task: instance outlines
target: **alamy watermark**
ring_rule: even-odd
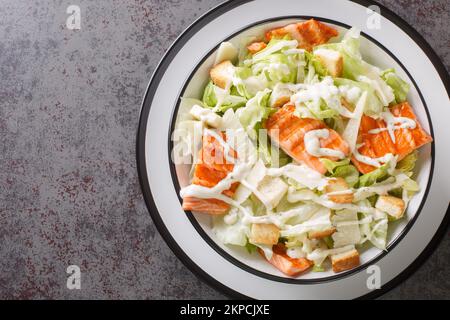
[[[373,30],[377,30],[381,29],[381,13],[380,15],[381,10],[379,6],[375,5],[370,5],[372,6],[367,7],[366,12],[368,15],[366,22],[366,25],[368,29]]]
[[[79,6],[77,5],[69,5],[66,10],[66,13],[70,15],[66,18],[66,25],[67,29],[72,30],[80,30],[81,28],[81,10]]]
[[[73,290],[75,289],[80,290],[81,288],[81,271],[79,266],[75,265],[71,265],[67,267],[66,272],[70,276],[67,278],[67,282],[66,285],[69,290]]]

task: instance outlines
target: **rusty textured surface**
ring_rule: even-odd
[[[105,298],[141,299],[170,298],[216,299],[224,296],[199,280],[187,270],[168,248],[156,230],[148,214],[140,192],[135,164],[135,137],[141,100],[151,74],[164,52],[181,31],[199,16],[220,1],[202,0],[69,1],[59,0],[50,2],[2,0],[0,9],[0,298],[40,299]],[[409,22],[428,40],[449,69],[450,61],[450,31],[447,25],[450,15],[448,0],[409,1],[383,0],[385,4]],[[450,259],[450,240],[448,233],[438,249],[416,274],[383,298],[450,298],[450,280],[447,264]],[[82,11],[82,31],[70,31],[65,28],[66,9],[69,4],[79,4]],[[66,267],[71,264],[78,264],[82,271],[82,290],[66,289]]]

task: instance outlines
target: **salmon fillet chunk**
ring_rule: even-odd
[[[325,24],[320,22],[313,19],[298,23],[291,24],[280,28],[273,29],[267,32],[266,33],[266,38],[268,42],[273,38],[281,38],[288,35],[293,39],[298,40],[298,47],[306,50],[311,51],[313,47],[328,42],[332,37],[336,37],[339,34],[337,30]]]
[[[268,134],[273,142],[278,145],[281,149],[298,162],[302,163],[323,174],[327,171],[325,167],[319,158],[308,153],[305,148],[304,137],[307,132],[312,130],[325,129],[329,130],[329,134],[328,138],[320,140],[321,148],[325,148],[338,150],[348,155],[350,150],[348,145],[337,132],[327,127],[323,121],[310,118],[300,118],[294,114],[295,108],[294,104],[288,103],[270,117],[265,123],[265,127],[268,131]],[[330,157],[324,157],[333,160],[337,160],[336,158]]]
[[[392,107],[390,111],[396,117],[405,117],[414,120],[417,126],[413,129],[402,128],[394,130],[395,143],[391,138],[387,130],[376,133],[368,132],[374,129],[386,128],[386,122],[382,119],[375,119],[365,115],[362,117],[359,131],[358,142],[363,145],[357,150],[361,154],[373,158],[378,158],[390,153],[398,156],[398,160],[402,159],[413,151],[432,141],[432,137],[422,128],[412,108],[408,102],[403,102]],[[352,161],[359,171],[364,174],[368,173],[376,169],[375,167],[359,161],[353,156]]]
[[[260,254],[268,260],[269,264],[270,263],[283,273],[289,276],[296,276],[310,268],[314,264],[306,258],[292,258],[287,255],[285,246],[281,244],[277,244],[272,247],[273,253],[271,259],[267,259],[262,251],[259,249]]]
[[[192,182],[193,184],[211,188],[218,184],[222,180],[233,170],[234,164],[228,162],[225,156],[223,147],[217,139],[209,135],[204,135],[202,139],[202,148],[200,151],[199,161],[195,166]],[[229,205],[221,200],[215,199],[203,199],[192,197],[183,197],[183,210],[216,215],[225,214],[229,209]],[[239,183],[233,183],[230,189],[224,191],[223,194],[229,197],[232,197]],[[237,154],[234,150],[230,150],[230,156],[236,158]],[[221,133],[222,139],[226,139],[225,133]]]

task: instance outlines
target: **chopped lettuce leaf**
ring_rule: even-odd
[[[344,166],[349,164],[350,163],[350,159],[345,159],[338,161],[333,161],[326,158],[320,158],[319,160],[321,161],[329,173],[333,174],[336,168],[340,166]]]
[[[236,223],[230,225],[225,223],[223,217],[224,216],[217,216],[213,218],[213,230],[216,235],[221,242],[225,244],[235,245],[240,246],[245,246],[248,241],[248,236],[250,233],[250,227],[248,224],[244,224],[240,218]]]
[[[323,240],[327,247],[330,249],[334,247],[334,241],[332,237],[330,236],[326,236],[328,237],[324,237]]]
[[[360,213],[360,231],[363,236],[361,243],[366,241],[370,241],[374,246],[381,250],[386,250],[387,234],[388,222],[388,218],[386,214],[380,211],[376,213],[378,214],[372,216],[368,214]]]
[[[366,104],[364,110],[364,114],[369,115],[378,115],[383,109],[383,104],[377,96],[373,87],[366,83],[343,78],[334,78],[335,85],[339,87],[341,91],[347,91],[352,88],[358,88],[362,92],[353,99],[349,99],[355,101],[348,101],[351,102],[356,103],[360,96],[363,92],[367,92]]]
[[[395,103],[400,103],[406,100],[406,98],[410,88],[410,85],[396,74],[394,69],[388,69],[384,71],[381,74],[382,79],[391,87],[394,93],[395,99]]]
[[[206,87],[205,86],[203,97],[203,104],[209,107],[214,107],[217,103],[217,101],[214,89],[214,85],[212,81],[210,81]]]
[[[360,40],[359,30],[352,28],[346,34],[340,43],[331,43],[318,46],[318,48],[326,48],[331,50],[335,50],[341,53],[344,61],[343,66],[343,78],[365,82],[372,86],[381,102],[385,106],[389,105],[395,98],[392,88],[381,78],[379,69],[363,61],[359,50]]]
[[[283,50],[295,48],[297,47],[298,43],[296,40],[290,40],[286,37],[282,39],[276,39],[274,38],[270,40],[266,47],[262,50],[258,52],[253,55],[252,60],[255,62],[260,61],[265,59],[269,56],[274,54],[279,53]]]
[[[317,57],[311,53],[307,51],[305,51],[305,56],[308,67],[309,68],[313,68],[315,73],[316,74],[320,77],[324,77],[328,75],[328,71],[327,69]]]
[[[297,64],[295,63],[285,55],[281,53],[275,53],[265,57],[264,59],[259,60],[251,66],[252,72],[255,76],[262,74],[264,74],[268,82],[275,83],[281,82],[286,83],[294,83],[297,78]]]
[[[245,246],[246,249],[248,253],[252,254],[253,253],[257,251],[258,249],[258,247],[257,246],[253,244],[248,241],[247,242]]]
[[[241,108],[236,112],[242,125],[246,130],[250,137],[256,139],[257,134],[255,130],[256,124],[269,117],[271,113],[276,111],[268,107],[268,102],[271,94],[271,90],[266,89],[257,93],[256,96],[249,100],[244,108]]]
[[[324,272],[325,270],[326,269],[322,266],[316,265],[314,265],[312,269],[312,272]]]
[[[386,163],[380,167],[370,172],[359,177],[359,187],[364,187],[372,185],[377,182],[381,181],[388,176],[389,163]]]
[[[207,107],[213,108],[216,107],[218,112],[224,112],[231,108],[236,109],[245,105],[248,100],[244,97],[224,92],[224,90],[216,86],[210,81],[205,88],[203,96],[203,104]],[[221,92],[224,96],[219,106],[217,106],[218,103],[217,92]]]
[[[344,131],[341,137],[346,141],[349,146],[351,152],[354,152],[356,146],[360,125],[363,112],[366,106],[367,98],[367,92],[364,92],[360,97],[356,105],[352,118],[350,118]]]
[[[350,187],[354,187],[358,182],[359,180],[359,173],[355,166],[351,165],[344,165],[346,166],[341,166],[337,167],[335,171],[332,175],[332,177],[339,177],[344,178],[344,179]]]
[[[415,150],[397,163],[396,169],[406,173],[407,172],[412,172],[414,169],[416,162],[418,158],[418,152],[419,151]]]
[[[350,159],[345,159],[338,161],[334,161],[324,158],[319,159],[324,165],[331,177],[340,177],[345,179],[349,187],[354,187],[358,183],[359,179],[359,174],[358,170],[354,166],[350,164]]]

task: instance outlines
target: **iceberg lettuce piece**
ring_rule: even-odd
[[[380,167],[370,172],[359,177],[359,187],[364,187],[372,185],[377,182],[381,181],[388,176],[388,172],[390,165],[388,162]]]
[[[359,179],[359,174],[358,170],[354,166],[350,164],[350,160],[346,159],[339,161],[334,161],[324,158],[319,159],[324,165],[331,177],[336,177],[334,178],[340,177],[345,179],[349,187],[354,187],[358,183]]]
[[[285,83],[294,83],[297,78],[297,65],[290,60],[287,56],[281,53],[274,53],[254,63],[251,67],[253,75],[257,75],[264,74],[267,80],[272,83],[284,82]]]
[[[407,172],[411,172],[413,171],[416,164],[416,162],[418,158],[418,152],[419,151],[415,150],[397,163],[396,169],[406,173]]]
[[[384,71],[381,74],[382,79],[391,87],[394,93],[395,99],[395,103],[400,103],[405,101],[410,88],[410,86],[407,82],[402,79],[395,73],[395,69],[388,69]]]
[[[329,173],[332,174],[334,173],[336,168],[341,166],[345,166],[349,164],[350,162],[349,158],[338,161],[333,161],[329,159],[325,158],[320,158],[319,160],[321,161]]]
[[[383,111],[383,104],[378,97],[375,92],[374,88],[367,83],[343,78],[334,78],[334,84],[340,88],[341,94],[346,98],[348,98],[346,94],[349,90],[356,88],[360,90],[360,93],[355,97],[353,97],[357,99],[347,99],[355,101],[348,101],[355,104],[356,104],[362,93],[367,92],[366,102],[364,110],[364,114],[371,116],[372,115],[377,115]]]
[[[274,109],[268,107],[268,102],[271,94],[271,90],[267,89],[259,92],[252,98],[246,103],[245,107],[238,109],[236,113],[242,125],[251,138],[256,139],[257,134],[255,130],[256,124],[269,117],[271,113],[275,111]]]
[[[248,240],[248,236],[250,233],[250,225],[242,223],[242,219],[238,219],[236,223],[230,225],[224,222],[223,216],[218,216],[213,218],[213,231],[221,242],[225,244],[235,245],[240,246],[245,246]]]
[[[374,89],[377,96],[384,106],[388,106],[395,98],[392,88],[382,79],[380,70],[374,66],[362,60],[359,48],[360,46],[360,31],[352,27],[346,34],[340,43],[331,43],[318,46],[318,48],[324,48],[337,51],[341,53],[344,61],[343,66],[343,78],[360,81],[367,83]]]
[[[274,38],[270,40],[266,47],[262,50],[254,54],[252,58],[253,62],[257,62],[263,60],[264,60],[271,55],[276,54],[274,53],[279,53],[283,50],[285,50],[292,49],[297,47],[298,43],[296,40],[290,40],[286,38],[280,39],[276,39]]]
[[[214,111],[219,112],[224,112],[229,109],[236,109],[241,107],[245,105],[248,100],[244,97],[230,94],[228,91],[220,88],[214,85],[211,80],[205,88],[202,101],[206,107],[214,108]]]
[[[253,75],[251,68],[247,67],[235,67],[235,74],[233,78],[233,84],[232,91],[235,90],[236,92],[235,94],[249,99],[255,96],[257,92],[262,91],[270,86],[270,84],[265,75],[266,74]]]
[[[359,179],[359,172],[356,168],[355,166],[348,164],[350,165],[341,166],[337,167],[335,171],[331,176],[336,178],[339,177],[344,178],[344,179],[351,188],[355,186],[358,183]]]
[[[381,250],[386,250],[387,236],[388,223],[388,219],[387,214],[378,210],[375,214],[360,213],[360,220],[359,218],[360,226],[360,231],[363,236],[361,243],[369,241],[376,247]]]
[[[305,53],[306,62],[308,66],[308,69],[313,67],[315,74],[317,74],[320,78],[324,77],[328,75],[328,71],[327,69],[316,56],[311,53],[307,51]]]

